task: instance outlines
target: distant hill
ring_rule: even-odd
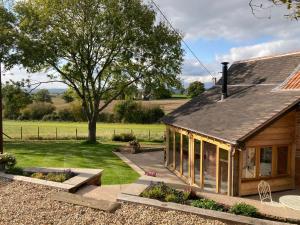
[[[58,88],[50,88],[52,89],[48,89],[50,93],[50,94],[55,95],[61,94],[65,92],[67,90],[65,89],[64,89],[60,88],[62,89]],[[42,89],[37,89],[35,90],[31,93],[36,93],[38,91]]]

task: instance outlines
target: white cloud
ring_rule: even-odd
[[[226,61],[232,62],[234,61],[247,59],[259,57],[268,56],[283,53],[291,52],[300,51],[300,40],[277,40],[279,41],[268,42],[260,44],[235,48],[230,49],[230,53],[223,55],[218,55],[216,56],[216,60],[217,62]]]

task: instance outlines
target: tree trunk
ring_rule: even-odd
[[[96,139],[96,121],[98,120],[94,119],[91,119],[93,120],[89,120],[88,123],[88,142],[92,143],[96,143],[97,142]]]

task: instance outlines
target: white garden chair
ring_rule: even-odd
[[[273,202],[271,193],[271,189],[269,183],[266,183],[268,182],[262,180],[258,185],[258,191],[261,203],[263,203],[267,202],[271,203]]]
[[[279,203],[275,202],[273,202],[272,198],[271,189],[269,183],[263,180],[258,184],[258,191],[261,203],[264,204],[268,204],[275,207],[282,207],[284,206]]]

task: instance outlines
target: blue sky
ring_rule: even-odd
[[[285,17],[286,11],[285,7],[274,7],[267,10],[256,9],[255,16],[252,13],[247,0],[228,0],[224,1],[212,0],[154,0],[156,2],[176,29],[183,35],[185,40],[201,60],[216,77],[221,69],[220,62],[225,61],[234,62],[232,61],[297,51],[300,51],[300,22],[291,20]],[[212,80],[210,75],[202,69],[193,56],[186,50],[185,60],[182,71],[181,77],[186,84],[196,80],[208,83]],[[12,79],[16,80],[30,76],[32,80],[47,80],[45,73],[31,74],[26,73],[23,69],[15,68],[11,71],[7,72],[4,80]],[[270,6],[270,0],[255,0],[255,4],[262,4],[265,6]],[[60,84],[53,84],[45,87],[57,88],[64,87]],[[163,18],[158,12],[158,19],[162,20]],[[150,0],[145,0],[145,3],[149,4]]]

